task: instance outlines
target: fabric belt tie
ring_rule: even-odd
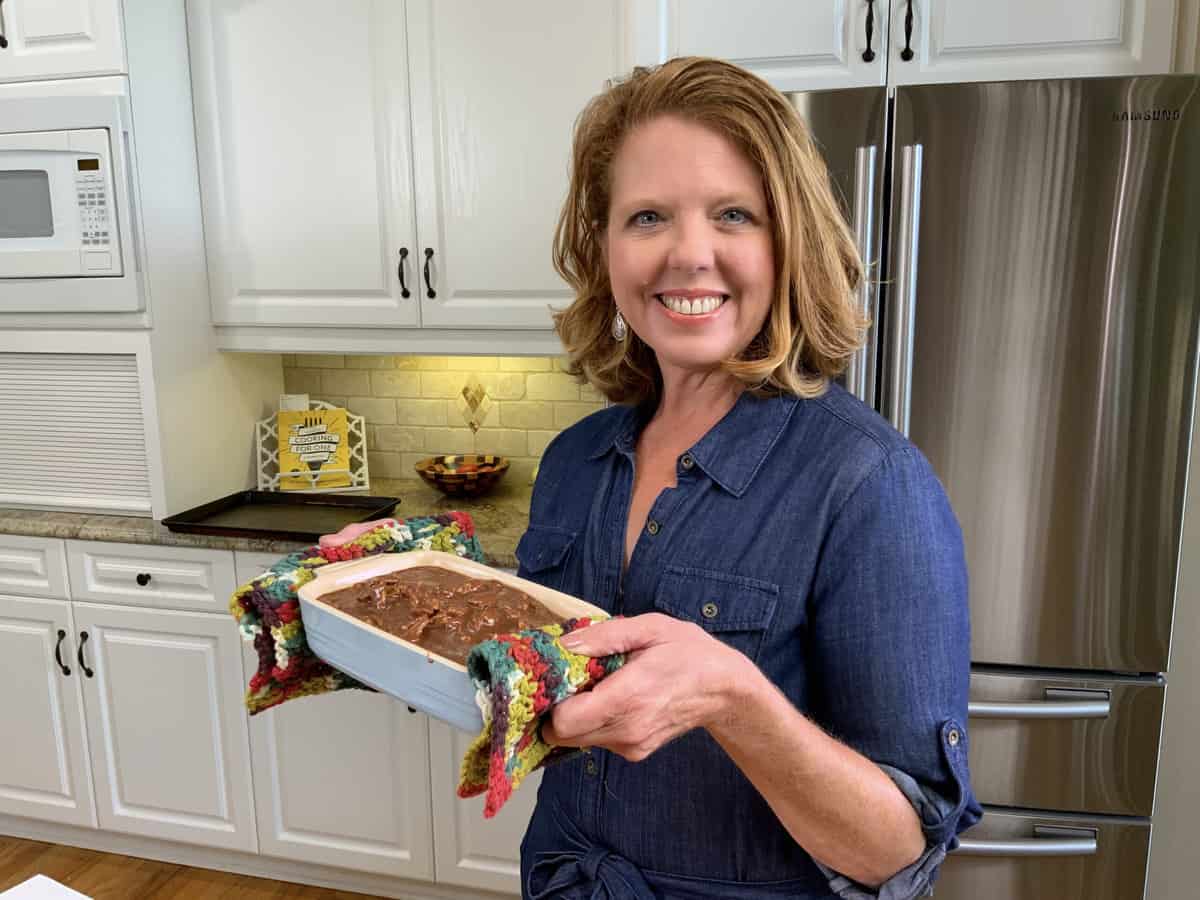
[[[534,900],[549,900],[563,897],[568,890],[573,891],[569,896],[597,900],[657,900],[657,896],[650,887],[637,867],[623,857],[603,847],[578,845],[572,849],[563,851],[544,851],[537,854],[529,878],[530,897]]]

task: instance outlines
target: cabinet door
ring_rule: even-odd
[[[252,852],[257,849],[253,816],[240,637],[232,617],[213,614],[75,603],[74,611],[83,660],[93,673],[84,677],[89,744],[95,781],[99,822],[102,829]]]
[[[639,15],[636,26],[640,36],[649,31],[658,35],[659,60],[684,55],[709,56],[727,60],[754,72],[784,92],[884,85],[886,69],[887,2],[860,0],[810,0],[801,4],[790,0],[745,0],[736,4],[697,0],[677,0],[664,6],[664,17]],[[640,37],[639,45],[654,45],[654,40]]]
[[[68,601],[0,596],[0,654],[4,676],[0,681],[0,709],[2,713],[4,738],[0,743],[0,812],[61,823],[95,827],[96,823],[86,746],[79,672],[73,653],[76,638]],[[56,650],[63,665],[56,663]]]
[[[1058,3],[1039,0],[911,0],[911,38],[907,37],[906,20],[910,0],[892,0],[888,76],[892,85],[926,83],[1076,77],[1170,72],[1172,67],[1173,31],[1177,0],[1092,0],[1086,3]],[[912,50],[911,58],[904,60],[906,45]]]
[[[498,814],[489,820],[483,818],[483,796],[465,800],[458,799],[456,793],[461,762],[474,736],[432,719],[429,724],[434,831],[436,854],[436,880],[441,883],[520,894],[520,860],[519,849],[535,805],[541,773],[536,771],[521,784]]]
[[[409,713],[404,705],[388,697],[351,689],[332,694],[299,698],[254,716],[249,722],[260,852],[274,856],[420,880],[433,878],[433,845],[430,803],[427,721],[425,715]]]
[[[627,17],[623,0],[582,3],[530,0],[518,4],[409,1],[408,32],[412,89],[415,174],[420,248],[422,321],[426,327],[551,328],[550,306],[565,307],[573,296],[550,262],[554,230],[567,187],[572,124],[586,102],[603,88],[605,80],[626,70]],[[423,278],[428,261],[429,285]]]
[[[419,308],[414,280],[418,277],[411,196],[411,147],[403,2],[392,0],[349,0],[334,4],[312,0],[192,0],[187,6],[202,199],[214,322],[221,323],[337,326],[417,325]],[[410,291],[406,299],[401,288],[401,272]]]
[[[0,83],[120,73],[126,71],[120,0],[59,0],[51,3],[44,0],[4,0],[0,5],[0,28],[9,46],[0,50]]]

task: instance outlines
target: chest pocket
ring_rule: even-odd
[[[660,578],[654,601],[658,610],[683,620],[693,622],[751,659],[756,660],[778,604],[779,588],[776,584],[732,574],[679,566],[668,566]]]
[[[576,535],[571,532],[543,526],[530,526],[519,541],[516,550],[516,555],[519,565],[518,575],[554,590],[561,590]]]

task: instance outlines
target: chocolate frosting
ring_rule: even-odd
[[[419,566],[374,577],[348,587],[322,595],[322,601],[358,619],[443,657],[464,665],[470,648],[479,642],[504,634],[557,622],[559,618],[526,593],[491,579],[477,579],[434,566]]]

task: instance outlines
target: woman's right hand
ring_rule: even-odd
[[[332,534],[324,535],[319,538],[319,546],[323,548],[340,546],[351,541],[361,535],[385,524],[396,525],[396,519],[392,518],[384,519],[374,520],[349,524],[337,532]]]

